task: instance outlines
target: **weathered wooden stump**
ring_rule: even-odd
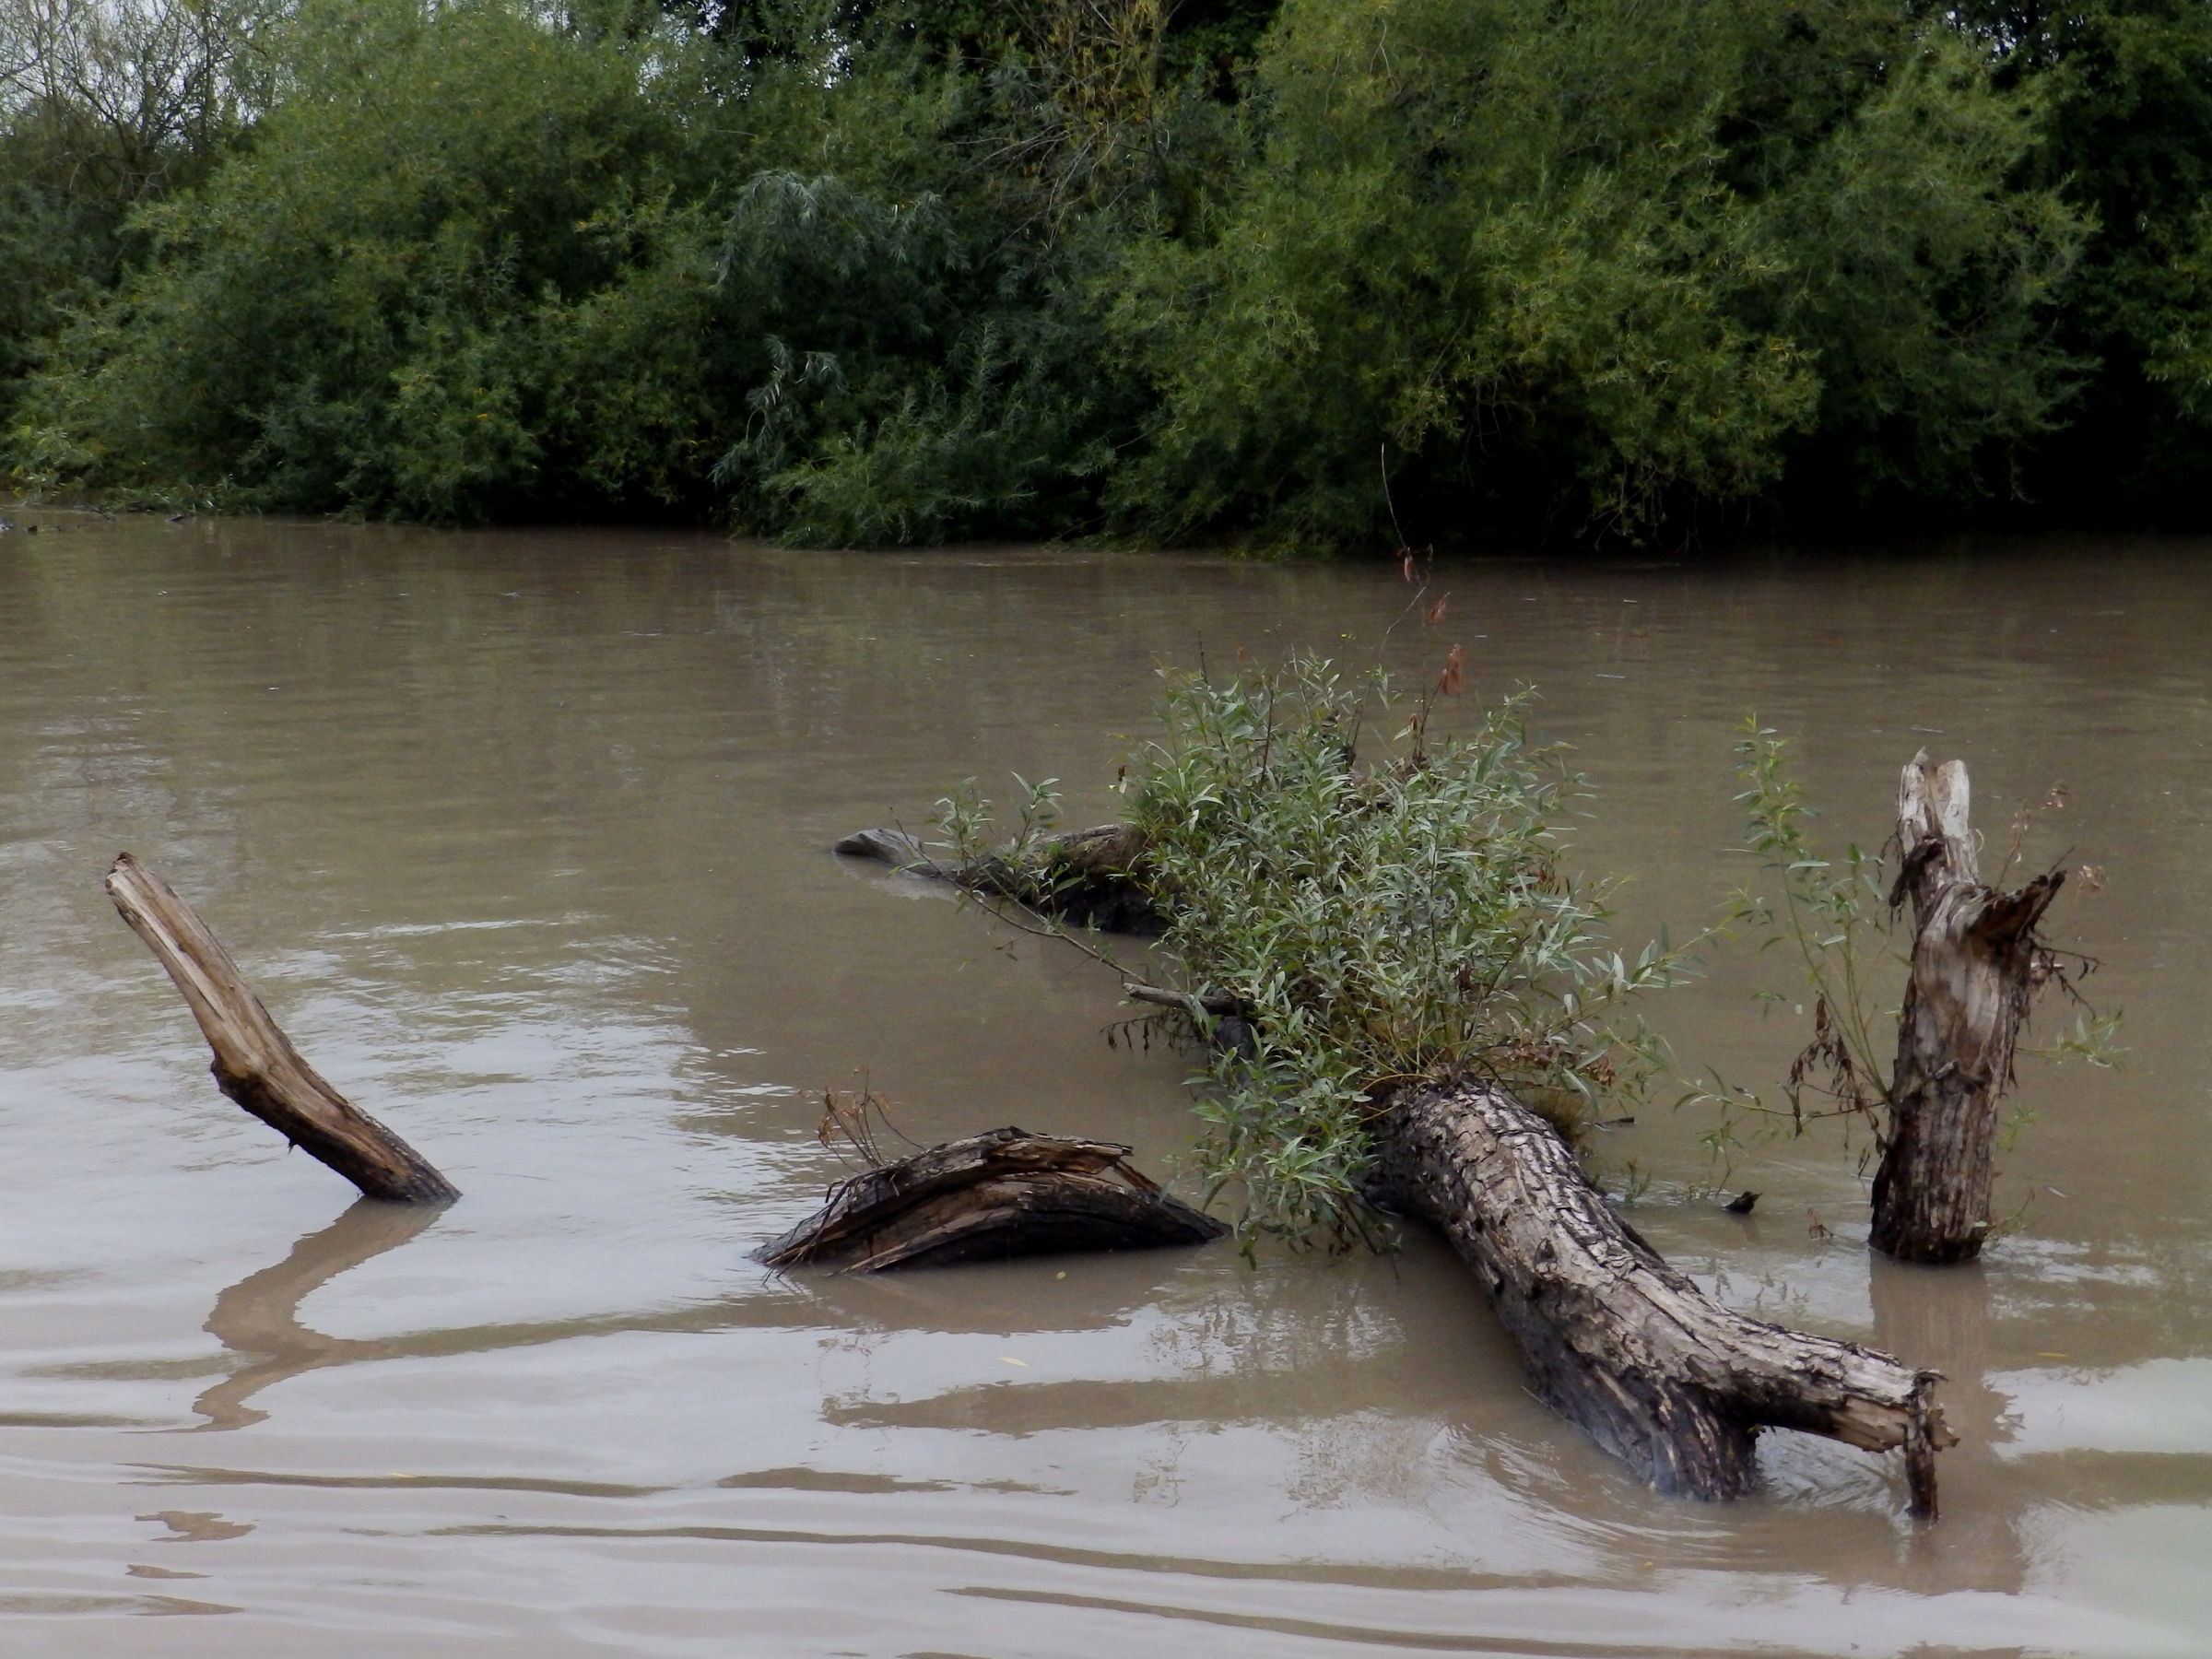
[[[1030,1255],[1199,1244],[1225,1235],[1225,1226],[1170,1196],[1126,1162],[1131,1148],[1117,1144],[1033,1135],[1011,1126],[946,1143],[853,1176],[833,1186],[822,1209],[755,1253],[756,1259],[774,1267],[817,1266],[849,1272],[1000,1260]]]
[[[183,997],[213,1053],[212,1073],[223,1094],[359,1188],[367,1196],[396,1203],[445,1205],[460,1197],[458,1190],[398,1135],[352,1105],[305,1062],[268,1012],[218,935],[162,878],[126,853],[117,857],[105,886],[124,921],[149,946]]]
[[[1570,1148],[1551,1126],[1492,1084],[1418,1090],[1392,1102],[1375,1122],[1378,1153],[1373,1189],[1380,1201],[1435,1226],[1488,1288],[1501,1322],[1521,1348],[1540,1395],[1663,1492],[1703,1499],[1739,1498],[1756,1486],[1755,1438],[1763,1426],[1799,1430],[1873,1451],[1903,1450],[1912,1512],[1932,1519],[1937,1512],[1935,1451],[1954,1442],[1931,1395],[1937,1377],[1853,1343],[1795,1332],[1724,1308],[1665,1262],[1592,1188]]]
[[[1916,930],[1902,1010],[1884,1149],[1873,1187],[1873,1245],[1900,1260],[1936,1264],[1967,1261],[1980,1255],[1987,1235],[2000,1101],[2012,1082],[2016,1039],[2042,979],[2046,960],[2034,930],[2064,882],[2063,871],[2041,875],[2009,894],[1981,884],[1970,814],[1969,781],[1964,763],[1954,759],[1931,772],[1924,749],[1902,771],[1897,806],[1901,865],[1891,902],[1912,901]]]

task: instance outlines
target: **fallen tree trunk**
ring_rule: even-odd
[[[1011,1126],[935,1146],[910,1158],[888,1162],[836,1184],[822,1209],[755,1253],[770,1267],[818,1266],[851,1272],[1008,1259],[1027,1255],[1198,1244],[1221,1237],[1229,1230],[1222,1224],[1171,1197],[1126,1162],[1131,1148],[1115,1144],[1033,1135]]]
[[[1149,935],[1162,932],[1163,920],[1141,880],[1141,844],[1128,826],[1107,825],[1041,837],[1029,858],[1018,862],[994,853],[957,865],[933,858],[924,841],[907,831],[885,828],[865,830],[839,840],[830,850],[839,854],[876,860],[901,872],[1012,900],[1074,923],[1107,931]]]
[[[1755,1436],[1770,1425],[1824,1436],[1871,1451],[1902,1450],[1912,1512],[1933,1520],[1937,1511],[1935,1452],[1953,1442],[1932,1394],[1938,1377],[1849,1342],[1801,1334],[1724,1309],[1654,1253],[1593,1190],[1569,1147],[1550,1126],[1496,1086],[1472,1083],[1412,1092],[1392,1102],[1374,1122],[1378,1153],[1371,1189],[1379,1201],[1435,1226],[1488,1288],[1501,1322],[1522,1349],[1540,1395],[1665,1493],[1707,1499],[1742,1497],[1756,1486]]]
[[[2045,873],[2010,894],[1982,885],[1969,813],[1969,779],[1963,763],[1956,759],[1931,772],[1924,749],[1902,770],[1898,806],[1901,865],[1891,903],[1912,900],[1917,927],[1900,1026],[1883,1156],[1873,1185],[1873,1246],[1901,1260],[1938,1265],[1978,1257],[1987,1237],[2000,1102],[2012,1081],[2015,1043],[2042,977],[2046,959],[2034,930],[2065,880],[2063,872]]]
[[[116,858],[105,886],[124,921],[149,946],[181,993],[213,1052],[212,1074],[223,1094],[374,1198],[398,1203],[444,1205],[458,1199],[459,1191],[395,1134],[349,1103],[305,1062],[266,1010],[219,937],[164,880],[126,853]]]
[[[1377,1151],[1370,1192],[1382,1204],[1437,1227],[1490,1291],[1501,1321],[1523,1351],[1542,1397],[1664,1492],[1715,1500],[1744,1496],[1756,1486],[1755,1440],[1761,1428],[1781,1427],[1825,1436],[1875,1452],[1902,1451],[1912,1512],[1933,1520],[1937,1511],[1936,1452],[1954,1442],[1932,1394],[1940,1377],[1852,1343],[1794,1332],[1723,1308],[1654,1253],[1592,1189],[1571,1149],[1551,1126],[1496,1087],[1470,1084],[1402,1093],[1374,1120]],[[1133,1000],[1182,1008],[1218,1042],[1234,1020],[1238,1048],[1251,1041],[1242,1004],[1223,993],[1196,997],[1155,986],[1125,985]],[[879,830],[841,842],[838,849],[909,867],[928,863],[918,841]],[[1142,873],[1142,850],[1125,826],[1084,832],[1113,849],[1118,870]],[[977,879],[929,865],[940,880]]]

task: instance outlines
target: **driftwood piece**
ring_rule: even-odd
[[[1126,1162],[1131,1148],[1117,1144],[1033,1135],[1011,1126],[946,1143],[854,1176],[833,1186],[822,1209],[755,1253],[771,1267],[825,1266],[843,1272],[1000,1260],[1027,1255],[1198,1244],[1225,1234],[1223,1225],[1167,1194]]]
[[[2050,871],[2008,894],[1981,884],[1970,814],[1970,786],[1964,763],[1955,759],[1932,771],[1924,749],[1902,770],[1897,806],[1901,865],[1892,903],[1911,900],[1917,926],[1901,1015],[1885,1149],[1873,1186],[1873,1246],[1900,1260],[1936,1264],[1971,1260],[1981,1253],[1988,1230],[1999,1105],[2013,1078],[2015,1043],[2043,974],[2044,959],[2034,930],[2065,880],[2063,872]]]
[[[1933,1520],[1937,1505],[1935,1451],[1954,1442],[1931,1395],[1937,1376],[1852,1343],[1794,1332],[1724,1308],[1654,1253],[1593,1190],[1569,1147],[1550,1126],[1496,1086],[1472,1083],[1413,1092],[1391,1103],[1376,1121],[1375,1196],[1435,1226],[1488,1288],[1500,1320],[1523,1351],[1540,1395],[1665,1493],[1707,1499],[1742,1497],[1756,1485],[1755,1436],[1766,1425],[1803,1430],[1876,1452],[1902,1449],[1912,1512]]]
[[[459,1191],[395,1134],[349,1103],[303,1060],[266,1010],[219,937],[163,879],[125,853],[118,857],[106,878],[106,888],[125,922],[148,945],[180,991],[213,1052],[212,1074],[223,1094],[374,1198],[401,1203],[443,1205],[459,1198]]]
[[[991,853],[963,865],[948,865],[934,857],[920,838],[901,830],[880,828],[861,830],[838,841],[830,849],[838,854],[880,861],[901,872],[1008,900],[1077,924],[1107,931],[1149,935],[1162,932],[1162,919],[1142,882],[1142,847],[1132,829],[1117,823],[1040,837],[1030,857],[1019,863]]]

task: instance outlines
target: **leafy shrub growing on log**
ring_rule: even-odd
[[[1218,682],[1202,676],[1171,677],[1160,708],[1165,733],[1141,752],[1125,784],[1148,880],[1170,921],[1165,939],[1196,1019],[1206,1006],[1234,1006],[1244,1041],[1215,1044],[1199,1113],[1207,1124],[1200,1157],[1213,1194],[1239,1190],[1245,1234],[1348,1243],[1369,1230],[1358,1186],[1371,1152],[1368,1123],[1380,1100],[1402,1087],[1481,1076],[1507,1083],[1573,1133],[1599,1094],[1639,1087],[1658,1063],[1655,1041],[1619,1016],[1630,996],[1673,982],[1684,969],[1680,954],[1655,941],[1631,959],[1604,947],[1605,891],[1568,875],[1556,819],[1584,786],[1555,748],[1532,745],[1523,725],[1527,692],[1484,711],[1467,734],[1432,744],[1426,734],[1432,696],[1406,700],[1381,676],[1347,680],[1324,661],[1300,660],[1276,675]],[[1394,741],[1367,743],[1370,728],[1404,715]]]

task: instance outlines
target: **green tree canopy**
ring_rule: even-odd
[[[1838,512],[2004,518],[2045,501],[2108,521],[2197,513],[2212,450],[2212,9],[2198,0],[1931,6],[1915,0],[1026,0],[1011,8],[879,0],[298,1],[21,0],[1,39],[0,376],[6,463],[20,484],[138,498],[435,519],[674,513],[821,544],[1104,534],[1316,547],[1675,533],[1710,519],[1830,523]],[[57,78],[53,41],[91,71]]]
[[[1228,522],[1326,541],[1360,535],[1376,522],[1378,466],[1400,476],[1426,526],[1447,515],[1502,516],[1517,528],[1559,516],[1631,529],[1686,499],[1725,500],[1773,487],[1794,458],[1841,451],[1864,483],[1963,489],[1991,445],[2040,431],[2066,391],[2068,360],[2048,342],[2048,303],[2077,249],[2082,227],[2052,194],[2008,184],[2033,136],[2023,100],[1999,90],[1966,42],[1878,6],[1598,0],[1566,9],[1535,0],[1289,0],[1258,66],[1250,158],[1206,238],[1142,246],[1113,312],[1119,335],[1163,391],[1150,450],[1115,482],[1118,499],[1169,534]]]

